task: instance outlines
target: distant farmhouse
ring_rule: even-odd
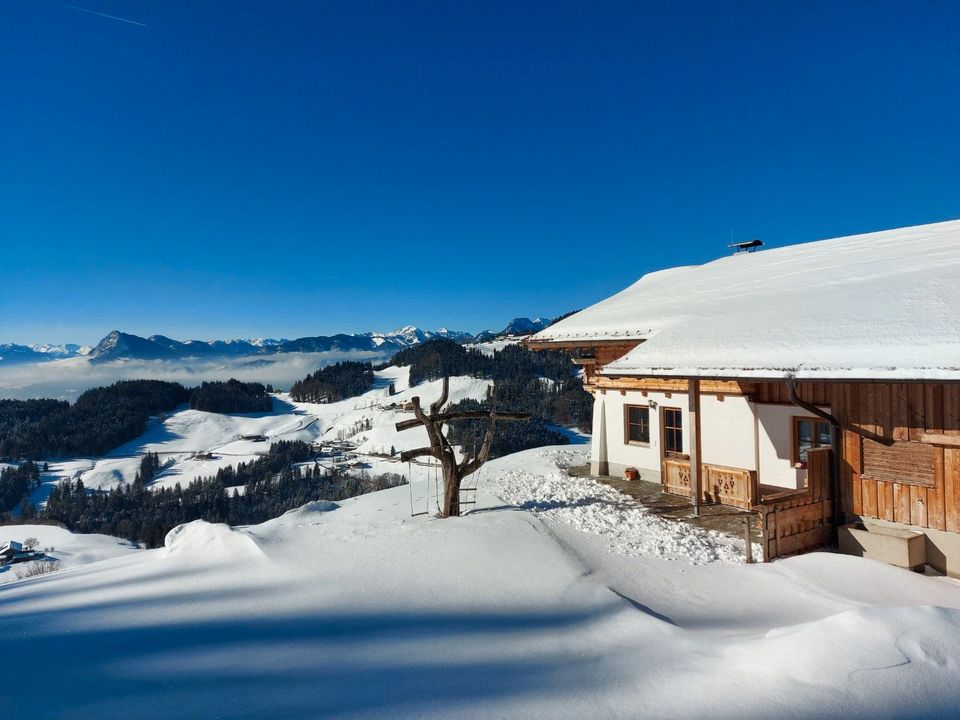
[[[870,554],[878,542],[880,558],[900,551],[897,538],[910,540],[910,559],[892,560],[906,566],[928,564],[951,575],[960,576],[960,220],[763,250],[753,246],[707,264],[650,273],[626,289],[531,336],[525,343],[533,349],[565,348],[576,351],[586,389],[594,395],[592,473],[626,475],[660,483],[664,492],[690,497],[692,505],[723,504],[757,513],[763,528],[766,559],[816,548],[840,538],[842,549]]]
[[[10,541],[5,543],[0,544],[0,565],[14,564],[29,561],[35,559],[42,554],[32,550],[24,549],[22,543],[15,541]]]

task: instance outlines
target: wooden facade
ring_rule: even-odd
[[[862,517],[880,519],[912,526],[960,533],[960,383],[888,382],[799,382],[797,386],[798,395],[806,402],[829,409],[841,426],[840,496],[843,511]],[[791,405],[785,382],[755,382],[747,395],[755,403]]]
[[[830,408],[842,425],[841,494],[845,511],[859,516],[886,520],[924,528],[960,532],[960,446],[949,444],[955,439],[960,441],[960,383],[839,383],[830,386]],[[871,457],[864,464],[864,454],[876,456],[875,447],[886,448],[886,458]],[[916,462],[925,462],[923,474],[917,474]]]

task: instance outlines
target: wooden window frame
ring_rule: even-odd
[[[624,405],[624,441],[625,445],[648,447],[650,446],[650,408],[649,404],[645,405],[635,404]],[[630,409],[639,409],[647,411],[646,430],[647,441],[638,441],[630,439],[630,428],[632,424],[630,421]]]
[[[683,435],[685,431],[683,420],[683,413],[682,408],[678,407],[661,406],[660,417],[660,431],[662,454],[663,458],[689,459],[689,455],[683,453]],[[677,428],[680,432],[680,450],[669,450],[667,445],[666,438],[669,430],[673,430]],[[679,413],[680,423],[679,427],[675,426],[668,426],[666,420],[667,411]]]
[[[800,460],[799,437],[799,423],[803,421],[810,421],[819,424],[830,425],[826,420],[816,416],[791,416],[791,455],[793,467],[796,468],[801,465],[801,469],[807,469],[807,462]],[[809,449],[819,449],[823,447],[830,447],[830,445],[819,445],[819,433],[815,431],[813,440],[816,444]]]

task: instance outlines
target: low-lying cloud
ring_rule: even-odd
[[[87,389],[129,379],[154,379],[180,382],[187,386],[197,385],[204,381],[235,379],[246,381],[255,381],[286,389],[295,381],[324,366],[346,360],[380,362],[389,358],[389,354],[366,351],[332,351],[316,353],[297,353],[210,360],[205,359],[168,361],[160,360],[121,360],[109,362],[92,363],[86,357],[41,363],[4,366],[0,364],[0,398],[22,399],[44,397],[72,400]]]

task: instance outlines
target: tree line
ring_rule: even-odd
[[[232,379],[225,382],[204,382],[197,388],[189,389],[176,382],[152,380],[128,380],[89,390],[81,394],[73,405],[63,401],[48,399],[18,400],[0,400],[0,458],[52,458],[101,455],[143,434],[149,417],[174,410],[187,402],[194,409],[223,413],[267,412],[272,410],[271,387],[256,383],[245,383]]]
[[[59,521],[74,532],[107,534],[125,538],[149,548],[162,546],[166,535],[174,526],[197,519],[239,525],[260,523],[315,500],[337,501],[405,483],[406,477],[390,473],[374,477],[364,474],[358,476],[324,468],[317,463],[297,466],[308,461],[311,455],[309,445],[299,441],[273,443],[266,455],[254,461],[220,469],[214,476],[197,478],[184,488],[179,483],[172,488],[158,487],[147,489],[145,477],[159,468],[158,459],[145,457],[134,483],[120,486],[108,492],[89,491],[80,480],[63,482],[52,491],[42,515],[46,519]]]
[[[204,382],[190,393],[190,407],[197,410],[220,413],[245,413],[268,412],[273,408],[271,395],[273,387],[254,382],[246,383],[233,379],[224,382]]]
[[[17,458],[51,458],[82,455],[100,455],[142,434],[151,416],[170,411],[189,400],[189,391],[178,383],[153,380],[128,380],[89,390],[81,394],[74,404],[50,400],[0,400],[0,457]]]
[[[374,380],[374,371],[370,362],[343,361],[320,369],[293,384],[290,391],[291,398],[298,402],[326,403],[335,402],[367,392],[372,387]]]
[[[437,339],[399,351],[390,362],[395,365],[410,365],[410,385],[447,376],[467,376],[492,379],[496,387],[498,409],[531,413],[545,423],[577,428],[585,432],[591,432],[593,399],[584,389],[571,355],[564,351],[547,351],[533,352],[518,344],[509,345],[489,355],[444,339]],[[529,422],[526,432],[510,424],[504,423],[495,429],[498,434],[530,432],[546,437]]]
[[[10,466],[0,469],[0,521],[20,503],[25,509],[29,504],[27,499],[30,493],[40,485],[40,467],[35,463],[28,461],[15,466]]]

